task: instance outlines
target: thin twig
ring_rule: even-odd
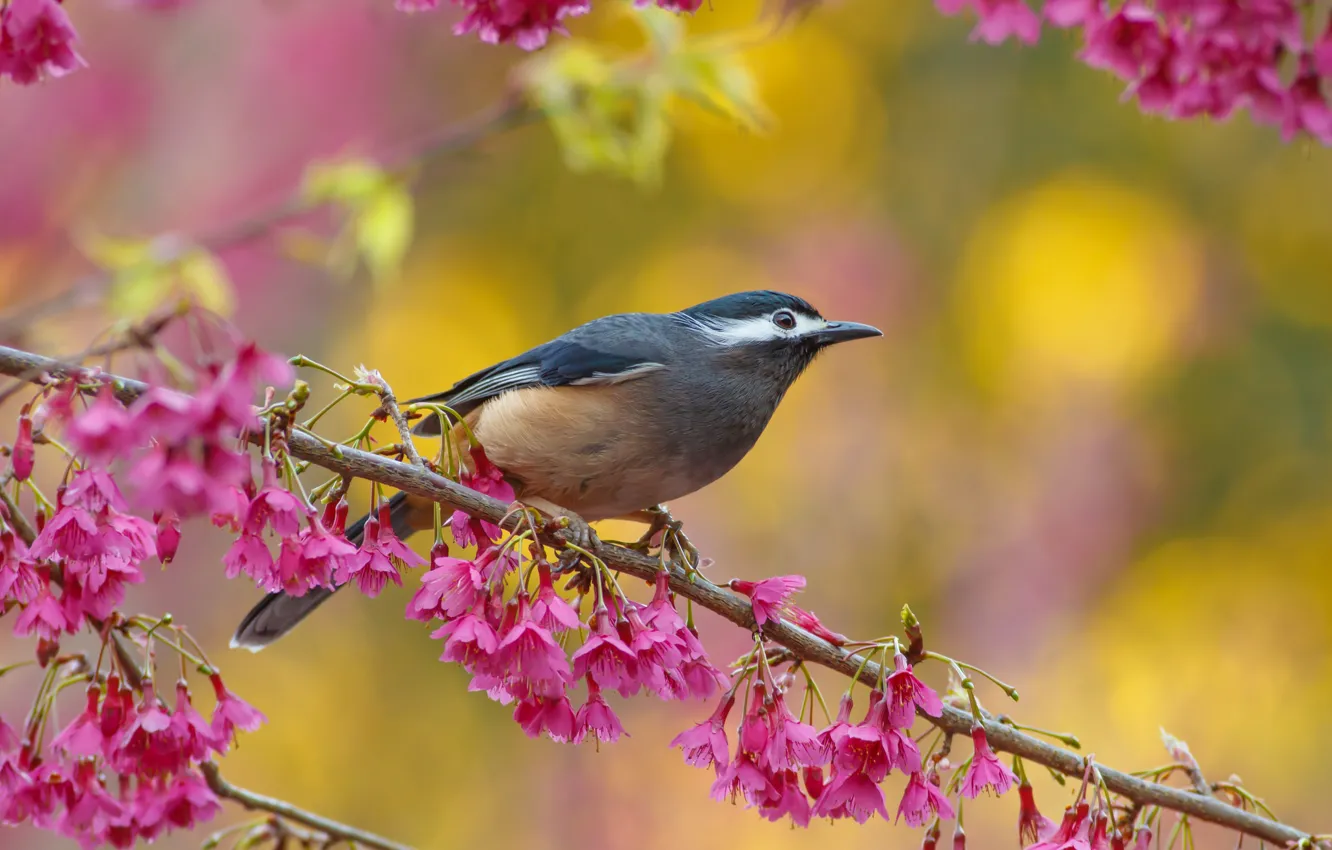
[[[342,475],[376,481],[515,530],[523,521],[503,503],[422,468],[344,446],[337,454],[313,437],[294,431],[288,444],[292,455]],[[1145,780],[1101,765],[1098,769],[1108,789],[1137,804],[1167,809],[1282,845],[1311,840],[1310,834],[1207,796]],[[881,670],[876,662],[865,663],[845,650],[781,620],[770,620],[762,627],[765,637],[787,648],[797,658],[826,667],[875,687]],[[1021,757],[1069,776],[1082,777],[1086,764],[1083,756],[1048,743],[988,718],[983,723],[991,748]],[[671,587],[675,592],[750,632],[756,627],[749,602],[696,574],[691,577],[678,567],[668,565]],[[614,570],[652,582],[663,567],[659,559],[646,557],[623,547],[596,542],[591,551]],[[0,346],[0,373],[18,375],[36,367],[53,376],[77,372],[78,368],[28,352]],[[940,717],[926,719],[949,734],[968,735],[974,722],[971,714],[946,705]],[[130,402],[148,387],[141,382],[107,375],[120,399]],[[541,543],[559,547],[568,531],[540,532]]]
[[[233,785],[223,778],[216,764],[210,760],[200,764],[200,768],[210,789],[220,798],[234,801],[249,809],[271,813],[279,817],[305,825],[337,841],[377,850],[414,850],[411,847],[301,809],[281,800],[255,793]]]

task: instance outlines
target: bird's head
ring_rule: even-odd
[[[819,352],[836,343],[883,335],[876,327],[856,322],[827,320],[810,304],[800,297],[778,292],[764,290],[736,293],[690,307],[676,314],[682,323],[696,334],[700,343],[716,353],[725,355],[728,361],[756,371],[775,372],[793,380]]]

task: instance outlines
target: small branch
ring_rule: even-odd
[[[248,809],[266,812],[314,829],[332,839],[327,843],[344,842],[350,845],[383,850],[414,850],[414,848],[298,808],[284,801],[262,795],[234,786],[223,778],[216,764],[210,760],[199,765],[209,787],[218,797],[236,802]]]
[[[395,425],[400,436],[402,450],[412,465],[422,469],[427,468],[415,447],[410,425],[399,406],[394,393],[387,383],[383,382],[380,392],[381,406],[385,412]]]
[[[415,142],[384,159],[388,169],[403,169],[419,161],[424,161],[468,148],[496,132],[522,126],[535,120],[541,114],[529,106],[519,93],[512,92],[489,109]],[[213,252],[239,247],[267,235],[277,227],[312,211],[312,207],[298,191],[270,207],[196,237],[179,239],[181,246],[199,246]],[[7,337],[42,317],[96,302],[110,278],[106,273],[99,271],[81,277],[67,289],[22,305],[0,319],[0,337]]]
[[[343,446],[337,454],[314,437],[293,431],[289,444],[291,455],[345,476],[376,481],[516,530],[522,519],[510,514],[506,504],[422,468]],[[1117,770],[1097,766],[1108,788],[1138,805],[1154,805],[1282,845],[1312,840],[1309,834],[1226,803],[1218,799],[1148,781]],[[851,656],[847,651],[790,624],[777,620],[764,624],[763,635],[788,649],[793,656],[876,686],[880,675],[879,664]],[[1022,757],[1069,776],[1082,777],[1086,764],[1083,756],[1048,743],[988,718],[983,722],[991,748]],[[670,566],[670,586],[675,592],[748,631],[756,627],[749,602],[697,575],[690,577],[681,568]],[[661,562],[622,547],[600,543],[591,551],[611,568],[651,583],[662,568]],[[54,376],[79,372],[78,368],[28,352],[0,346],[0,373],[18,375],[36,368]],[[974,721],[969,713],[945,705],[942,716],[925,718],[947,734],[968,735]],[[109,376],[117,396],[128,403],[148,388],[142,382]],[[562,543],[564,532],[539,534],[541,542],[558,548]]]

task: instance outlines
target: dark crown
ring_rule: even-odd
[[[767,315],[784,308],[802,314],[821,318],[819,312],[805,300],[789,294],[768,290],[758,290],[731,294],[695,305],[679,312],[688,315],[698,317],[711,317],[731,319],[742,319]]]

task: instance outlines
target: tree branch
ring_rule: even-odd
[[[508,516],[508,505],[424,469],[352,448],[340,447],[336,453],[309,435],[293,431],[288,445],[292,455],[342,475],[376,481],[499,524],[504,518],[511,531],[519,525],[520,517]],[[1155,783],[1098,764],[1107,788],[1139,805],[1154,805],[1281,845],[1312,841],[1310,834],[1231,805],[1216,798]],[[788,649],[795,657],[827,668],[876,686],[880,675],[878,663],[864,663],[844,650],[784,621],[770,621],[763,627],[764,636]],[[1032,761],[1069,776],[1081,777],[1087,765],[1083,757],[989,719],[983,723],[991,747]],[[756,627],[749,602],[701,577],[689,578],[681,568],[670,568],[670,585],[675,592],[748,631]],[[17,349],[0,347],[0,374],[19,375],[36,370],[56,376],[86,375],[88,370]],[[650,583],[661,569],[660,561],[618,546],[601,543],[592,551],[611,568]],[[947,733],[968,735],[974,721],[969,713],[945,705],[941,718],[925,718]],[[118,397],[128,403],[148,388],[141,382],[107,375]],[[542,542],[558,548],[563,541],[562,532],[540,534]]]
[[[302,824],[317,831],[330,839],[325,845],[340,842],[379,850],[414,850],[411,847],[298,808],[284,801],[258,794],[233,785],[223,778],[217,765],[211,761],[200,763],[200,768],[210,789],[220,798],[234,801],[248,809],[268,812],[286,820]]]

